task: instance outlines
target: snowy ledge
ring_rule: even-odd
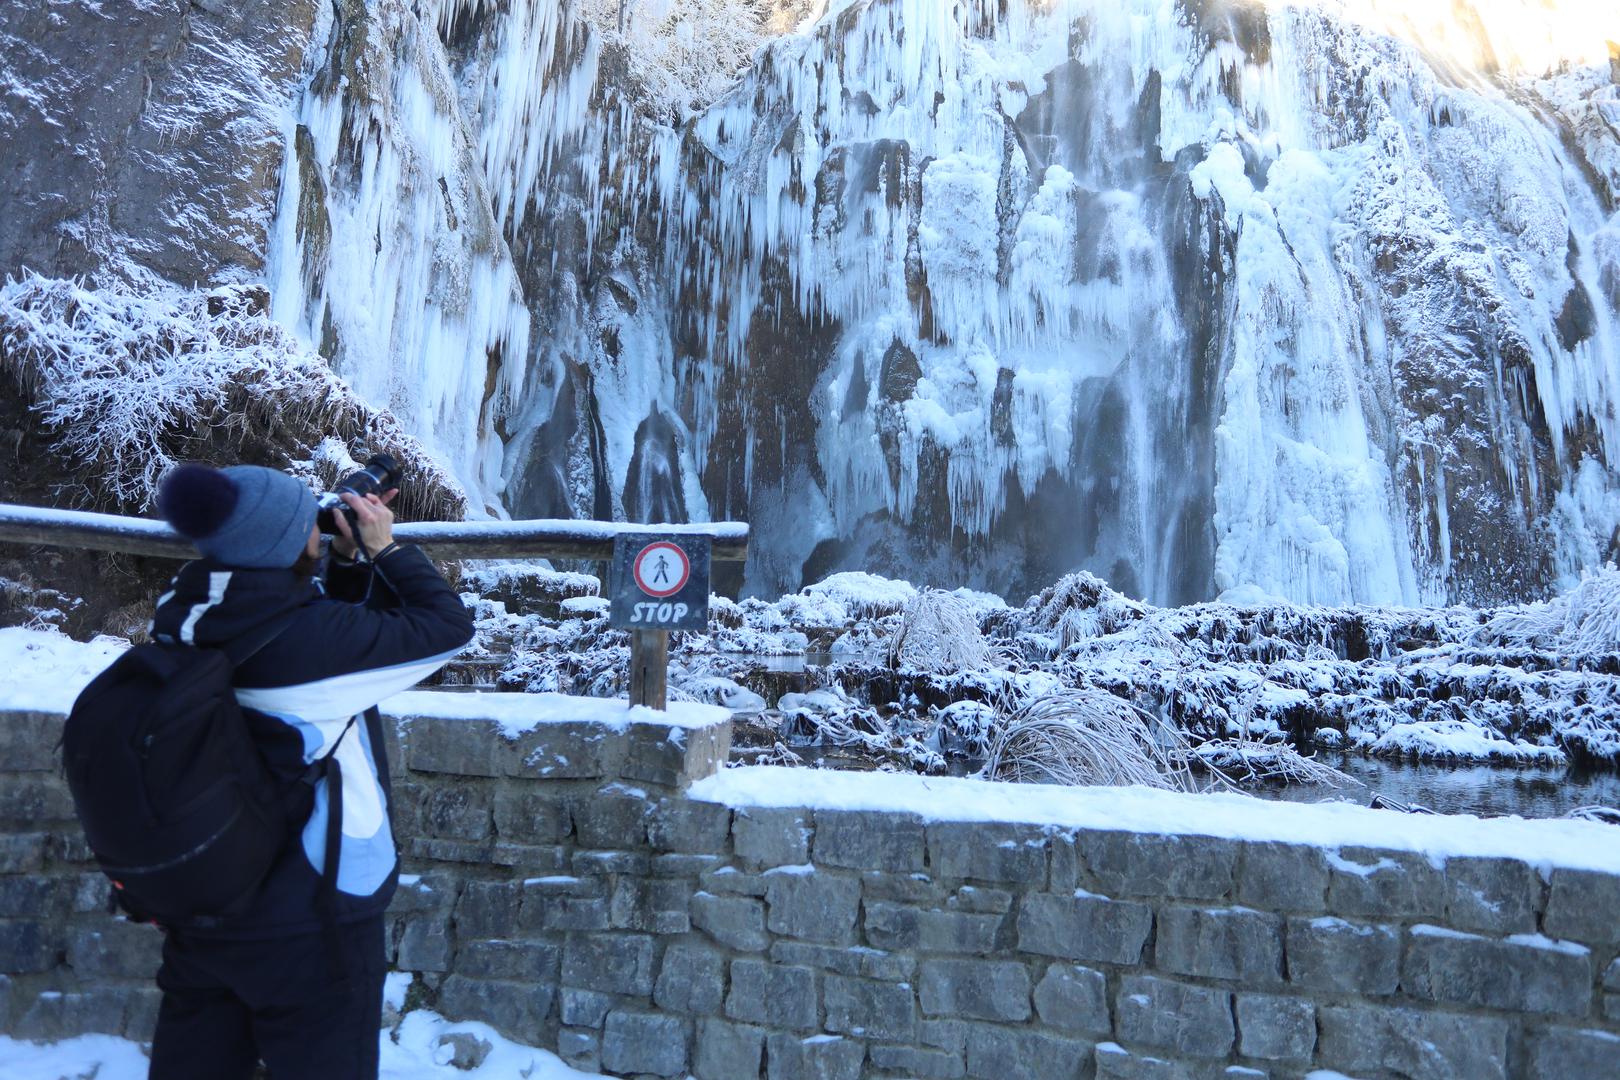
[[[625,700],[579,697],[552,693],[536,694],[513,692],[459,692],[407,691],[384,700],[379,707],[384,716],[394,719],[430,718],[454,721],[490,721],[505,739],[514,740],[547,724],[591,724],[622,733],[632,724],[654,724],[677,729],[709,728],[726,723],[732,714],[724,708],[692,702],[671,702],[663,712],[643,706],[630,707]]]
[[[1417,853],[1438,867],[1452,857],[1506,857],[1529,864],[1546,876],[1556,867],[1620,874],[1620,838],[1614,826],[1579,821],[1406,814],[1343,803],[1285,803],[1232,794],[1186,794],[1138,787],[1076,788],[903,775],[764,766],[725,769],[692,785],[689,798],[737,807],[883,811],[916,814],[925,821],[992,822],[1048,825],[1065,829],[1109,830],[1162,835],[1196,835],[1246,841],[1295,843],[1323,848],[1366,847]]]
[[[687,702],[672,703],[668,711],[629,706],[626,701],[550,694],[498,693],[453,693],[412,691],[384,700],[380,709],[398,734],[400,759],[413,771],[463,776],[566,780],[631,780],[681,789],[720,770],[730,753],[730,713],[723,708]]]
[[[129,642],[120,638],[101,636],[88,643],[75,641],[59,633],[16,627],[0,628],[0,666],[9,676],[8,684],[0,692],[0,709],[66,714],[83,688],[129,646]]]

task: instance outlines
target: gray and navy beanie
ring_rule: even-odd
[[[177,467],[164,478],[156,500],[160,514],[177,532],[193,541],[202,554],[226,566],[250,569],[291,568],[304,550],[319,509],[314,495],[304,484],[286,473],[260,466],[237,466],[221,469],[189,464]]]

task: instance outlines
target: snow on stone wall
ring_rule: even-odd
[[[1608,825],[1423,818],[1345,807],[1283,807],[1236,798],[1018,787],[1008,802],[997,784],[773,769],[722,770],[730,727],[694,713],[680,722],[577,723],[542,701],[525,723],[469,720],[466,700],[441,718],[420,693],[393,711],[397,826],[406,865],[388,939],[396,968],[413,972],[444,1015],[481,1020],[592,1071],[729,1080],[766,1075],[1040,1077],[1218,1069],[1231,1076],[1322,1069],[1350,1075],[1591,1080],[1610,1075],[1620,1041],[1620,870]],[[6,779],[0,787],[0,965],[10,992],[0,998],[0,1031],[39,1039],[100,1030],[144,1036],[153,1020],[157,933],[104,915],[105,881],[89,869],[48,751],[61,716],[13,711],[0,715]]]

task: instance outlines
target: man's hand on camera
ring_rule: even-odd
[[[354,512],[359,528],[359,538],[368,553],[380,552],[393,542],[392,527],[394,515],[387,505],[398,495],[398,489],[391,489],[381,498],[373,494],[362,498],[349,492],[342,492],[339,497]],[[353,560],[358,549],[346,515],[340,513],[335,516],[338,534],[333,537],[331,548],[340,558]]]

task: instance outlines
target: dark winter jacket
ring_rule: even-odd
[[[389,819],[389,775],[374,706],[432,673],[473,637],[472,616],[421,550],[404,546],[384,555],[375,568],[330,566],[323,584],[287,570],[233,570],[204,559],[187,563],[158,603],[153,624],[154,638],[215,647],[247,634],[285,613],[296,611],[284,631],[236,670],[236,694],[267,763],[290,785],[336,742],[343,783],[343,817],[336,914],[341,923],[377,914],[386,908],[397,885],[398,861]],[[317,894],[324,862],[327,792],[321,780],[310,820],[274,866],[254,902],[241,917],[201,933],[234,938],[264,938],[318,931]]]

